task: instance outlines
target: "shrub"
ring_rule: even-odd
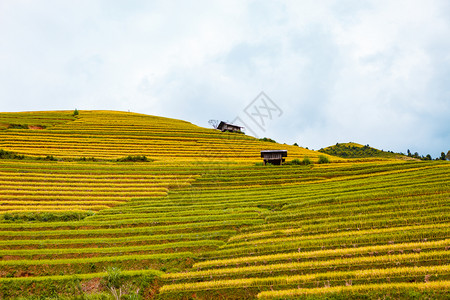
[[[76,108],[73,113],[73,116],[76,117],[79,115],[79,112]]]
[[[115,161],[122,162],[145,162],[154,161],[152,160],[147,158],[146,156],[142,155],[138,155],[132,156],[130,155],[125,157],[119,158]]]
[[[8,222],[28,222],[32,221],[45,222],[74,221],[78,221],[95,214],[91,211],[87,212],[73,212],[67,211],[69,212],[39,212],[17,213],[6,213],[2,216],[0,216],[0,220]]]
[[[17,155],[16,153],[8,151],[6,151],[2,149],[0,149],[0,159],[19,159],[21,160],[25,158],[25,156],[23,155]]]
[[[268,142],[276,143],[276,141],[272,139],[265,137],[263,138],[258,139],[261,141]]]
[[[90,161],[95,162],[98,160],[94,157],[81,157],[77,159],[74,160],[79,161]]]
[[[40,159],[47,161],[57,161],[57,159],[52,155],[46,155],[48,156],[41,158],[37,158]]]
[[[11,129],[27,129],[29,128],[27,124],[9,124],[8,128]]]
[[[293,159],[291,162],[292,165],[301,165],[302,164],[300,160],[298,159]]]
[[[312,164],[311,160],[307,157],[305,156],[302,162],[303,165],[308,165]]]
[[[320,155],[319,158],[318,163],[321,164],[328,163],[330,162],[328,158],[329,157],[323,156],[325,155]]]
[[[288,165],[308,165],[312,164],[311,160],[307,157],[303,157],[305,158],[301,161],[298,159],[293,159],[292,161],[286,162],[283,164]]]

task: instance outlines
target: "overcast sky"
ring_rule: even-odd
[[[397,152],[416,151],[436,157],[450,149],[450,0],[307,1],[210,1],[94,1],[46,1],[0,0],[0,111],[56,110],[61,109],[97,109],[122,110],[182,119],[207,128],[210,118],[244,124],[248,133],[259,137],[268,136],[280,142],[317,149],[340,142],[355,142]]]

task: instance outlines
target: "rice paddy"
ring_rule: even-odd
[[[344,159],[328,155],[329,164],[318,164],[320,153],[300,147],[261,141],[250,136],[202,128],[184,121],[124,112],[98,111],[83,111],[75,118],[70,111],[52,112],[0,113],[0,149],[25,156],[21,159],[0,159],[0,298],[35,297],[110,297],[106,283],[111,266],[121,270],[124,292],[148,299],[276,299],[359,298],[363,296],[373,299],[388,297],[408,299],[415,297],[444,299],[448,296],[450,276],[450,163],[443,161],[423,161],[384,157]],[[312,165],[261,166],[260,151],[266,149],[288,149],[288,160],[310,158]],[[117,159],[137,155],[149,157],[148,161],[122,162]]]

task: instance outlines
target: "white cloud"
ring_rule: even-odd
[[[283,142],[297,142],[315,149],[339,142],[353,141],[399,151],[413,150],[437,156],[448,147],[449,128],[447,117],[450,112],[448,79],[450,74],[449,5],[444,1],[367,1],[348,0],[344,1],[125,1],[81,1],[73,2],[49,1],[12,1],[0,3],[0,36],[3,44],[0,50],[0,111],[56,109],[120,109],[184,119],[205,126],[211,118],[233,120],[262,89],[284,110],[283,115],[269,124],[264,134]]]

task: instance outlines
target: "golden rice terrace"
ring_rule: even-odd
[[[397,156],[345,159],[298,147],[262,141],[246,135],[202,128],[184,121],[132,113],[108,111],[80,111],[77,117],[70,111],[0,113],[0,274],[0,299],[62,298],[67,299],[114,299],[114,293],[121,291],[125,299],[361,299],[448,299],[450,288],[450,165],[447,161],[404,160]],[[267,149],[288,151],[287,162],[309,160],[311,164],[262,165],[260,152]]]

